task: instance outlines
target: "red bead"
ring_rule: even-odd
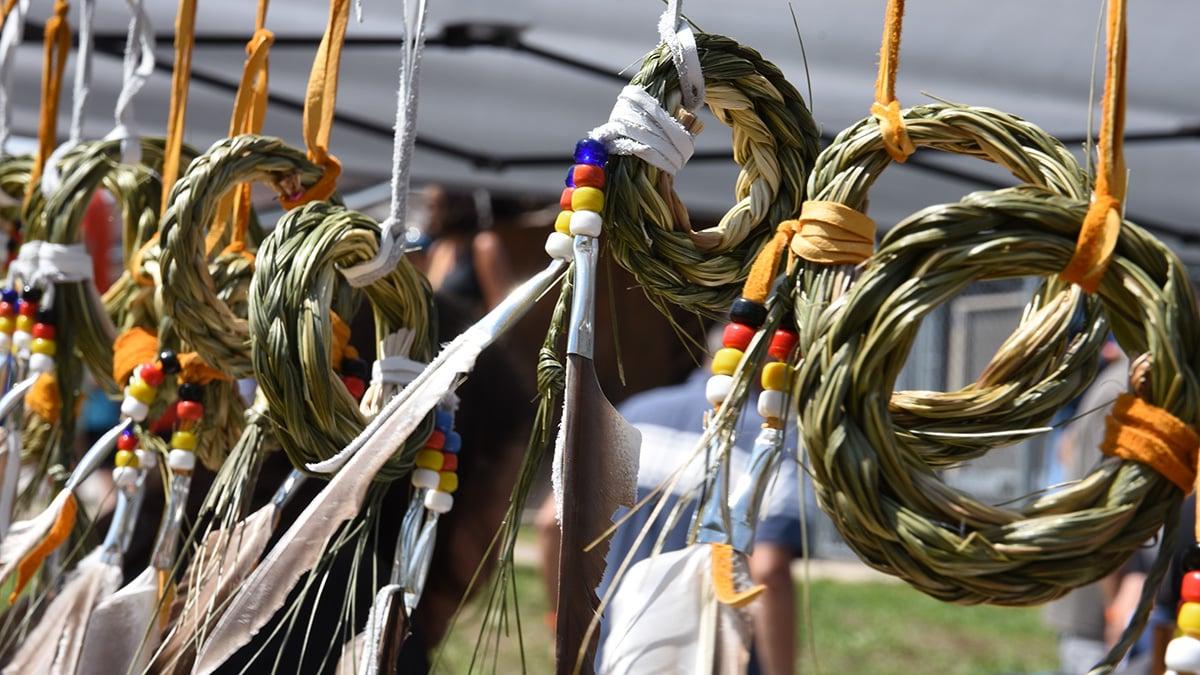
[[[444,447],[445,441],[445,435],[442,431],[434,430],[425,443],[425,447],[428,449],[433,449],[440,450]]]
[[[1181,600],[1184,602],[1200,602],[1200,571],[1190,571],[1184,575],[1181,586]]]
[[[788,360],[798,341],[798,337],[796,333],[785,329],[777,329],[773,336],[768,351],[769,355],[779,360],[784,361]]]
[[[56,332],[54,326],[50,324],[40,323],[35,323],[32,330],[32,337],[50,340],[55,340]]]
[[[180,420],[197,421],[202,420],[204,413],[204,407],[200,402],[181,400],[176,402],[176,415]]]
[[[138,368],[137,373],[140,378],[147,384],[153,387],[158,387],[162,384],[164,377],[163,371],[159,365],[155,364],[144,364]]]
[[[561,194],[560,199],[560,208],[568,211],[572,209],[572,197],[574,189],[570,187],[566,187]]]
[[[443,463],[440,471],[456,471],[458,462],[458,455],[451,453],[443,453]]]
[[[583,164],[576,164],[573,169],[573,176],[575,187],[593,187],[601,190],[605,184],[605,172],[602,167]]]
[[[347,375],[342,375],[341,379],[347,390],[355,400],[360,400],[364,394],[366,389],[366,383],[360,378]]]
[[[15,308],[12,303],[4,301],[0,301],[0,316],[14,316],[16,312]]]
[[[18,313],[23,316],[34,317],[36,314],[37,308],[37,304],[26,300],[20,300],[18,303]]]
[[[123,434],[118,437],[117,444],[118,449],[121,450],[132,451],[137,449],[138,445],[138,441],[137,437],[131,434],[127,435]]]
[[[723,346],[739,350],[744,352],[748,347],[755,333],[754,329],[744,324],[734,322],[726,325],[723,335]]]

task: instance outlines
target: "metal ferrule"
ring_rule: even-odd
[[[190,489],[191,475],[172,472],[166,503],[166,515],[159,530],[152,559],[152,566],[161,571],[172,571],[180,531],[187,500]]]
[[[745,472],[738,480],[730,497],[731,527],[729,543],[738,551],[749,554],[752,550],[760,510],[767,487],[776,474],[782,457],[784,434],[782,429],[764,427],[759,432]]]
[[[101,546],[101,560],[107,564],[120,566],[125,548],[125,535],[132,529],[128,526],[136,517],[136,508],[140,506],[140,500],[137,496],[141,488],[142,480],[140,475],[138,480],[132,485],[124,487],[118,487],[115,506],[111,522]]]
[[[593,237],[579,235],[574,237],[574,283],[567,346],[567,353],[592,359],[594,351],[595,313],[595,280],[599,250],[599,241]]]
[[[728,506],[729,486],[729,462],[716,460],[710,475],[714,476],[698,515],[697,543],[729,543],[730,515]],[[718,445],[715,437],[712,446]]]
[[[406,610],[411,615],[420,600],[427,577],[432,558],[439,514],[435,512],[430,512],[426,520],[410,558],[404,597]]]

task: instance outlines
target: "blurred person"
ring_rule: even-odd
[[[431,241],[425,255],[425,273],[435,291],[469,305],[477,314],[495,307],[513,286],[513,274],[500,237],[493,231],[484,227],[476,193],[454,190],[432,183],[424,189],[426,217],[425,233]]]
[[[1166,647],[1176,634],[1176,618],[1181,599],[1181,583],[1190,563],[1196,559],[1197,543],[1195,532],[1196,518],[1196,496],[1194,492],[1186,498],[1181,506],[1179,521],[1177,527],[1178,535],[1174,549],[1170,552],[1171,560],[1167,574],[1158,590],[1154,608],[1149,623],[1151,639],[1149,675],[1161,675],[1166,671],[1164,659]]]
[[[752,579],[767,588],[754,603],[754,649],[749,672],[776,675],[793,672],[795,660],[795,592],[790,563],[801,555],[802,547],[795,440],[789,436],[780,468],[766,494],[749,563]],[[692,372],[683,384],[656,388],[633,396],[617,407],[623,416],[641,432],[642,440],[637,484],[639,501],[664,482],[683,464],[702,435],[703,414],[712,409],[705,396],[705,386],[710,374],[706,366]],[[629,564],[649,558],[662,530],[661,518],[650,524],[651,504],[629,517],[611,536],[605,576],[597,596],[604,598],[613,573],[631,552],[640,531],[649,526],[652,530],[633,554]],[[560,535],[552,494],[541,506],[537,518],[543,575],[550,607],[556,606],[558,556]],[[752,407],[757,393],[751,393],[750,408],[738,423],[737,444],[731,454],[735,476],[742,471],[762,422]],[[663,541],[662,553],[687,547],[688,532],[695,508],[692,504],[683,512]],[[690,465],[688,473],[679,481],[674,499],[698,487],[703,477],[703,455]],[[720,347],[720,331],[713,332],[710,338],[714,350]],[[600,651],[604,649],[605,625],[602,621]],[[554,616],[545,619],[552,629]],[[613,520],[625,516],[624,508]]]

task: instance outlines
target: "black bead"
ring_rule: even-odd
[[[55,315],[53,309],[49,308],[39,308],[35,314],[35,321],[39,323],[51,325],[55,324]]]
[[[365,382],[370,380],[370,368],[366,361],[360,359],[344,358],[341,365],[341,374],[346,376],[357,377]]]
[[[1200,544],[1195,544],[1189,547],[1183,556],[1182,567],[1184,571],[1189,571],[1200,570]]]
[[[730,316],[731,320],[751,327],[757,329],[761,327],[766,320],[767,312],[766,308],[762,305],[743,298],[739,298],[733,304],[730,310]]]
[[[17,251],[20,245],[18,241],[13,238],[9,238],[6,243],[6,250],[11,253]]]
[[[182,400],[200,402],[203,396],[203,389],[201,385],[193,383],[182,383],[178,389],[178,398]]]
[[[176,353],[171,350],[164,350],[159,355],[159,360],[162,366],[163,371],[168,374],[175,374],[179,372],[181,368]]]
[[[30,302],[37,303],[42,299],[43,293],[42,289],[34,286],[25,286],[22,292],[21,299]]]

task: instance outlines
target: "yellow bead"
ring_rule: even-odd
[[[34,322],[33,318],[25,315],[18,315],[16,318],[16,330],[24,332],[31,332]]]
[[[560,212],[556,218],[555,225],[555,230],[560,233],[570,235],[570,220],[573,212],[569,210],[565,210]]]
[[[737,349],[726,347],[717,351],[713,358],[711,369],[712,373],[716,375],[732,375],[736,370],[743,356],[743,352]]]
[[[1185,602],[1180,607],[1177,618],[1177,626],[1184,634],[1193,635],[1193,636],[1200,635],[1200,602]]]
[[[440,470],[443,463],[442,452],[439,450],[426,449],[418,452],[415,463],[418,468],[429,469],[436,471]]]
[[[136,455],[132,452],[125,450],[121,450],[116,453],[115,460],[115,464],[117,467],[136,466],[137,462]]]
[[[172,449],[185,450],[194,451],[197,446],[198,441],[197,437],[193,432],[185,431],[177,431],[172,434],[170,445]]]
[[[761,382],[763,390],[778,391],[786,391],[790,388],[790,384],[792,376],[792,370],[786,363],[778,362],[772,362],[765,365],[761,377]]]
[[[438,490],[447,493],[453,493],[457,490],[458,484],[458,478],[456,473],[451,471],[439,472],[439,481]]]
[[[49,356],[54,356],[56,352],[56,345],[55,341],[42,338],[35,338],[32,343],[31,350],[33,353],[42,354]]]
[[[593,211],[598,213],[603,212],[604,204],[604,192],[594,187],[578,187],[574,189],[572,196],[572,209],[576,211]]]
[[[13,333],[15,326],[14,317],[4,316],[0,318],[0,332],[7,333]]]
[[[156,394],[156,388],[137,377],[133,377],[126,388],[125,393],[143,404],[149,405],[154,401]]]

